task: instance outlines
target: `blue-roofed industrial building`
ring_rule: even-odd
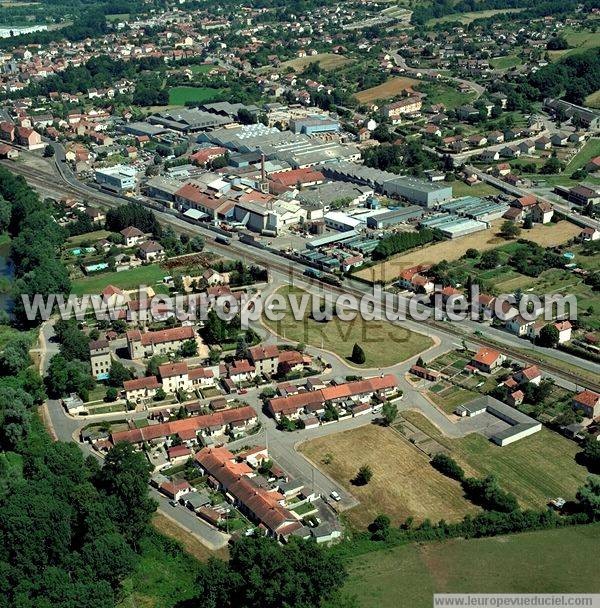
[[[317,116],[319,115],[295,119],[290,120],[289,127],[292,132],[310,135],[328,132],[338,132],[340,129],[340,122],[334,119],[326,116]]]

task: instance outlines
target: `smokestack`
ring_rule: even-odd
[[[263,152],[261,155],[261,181],[264,182],[265,180],[265,156]]]

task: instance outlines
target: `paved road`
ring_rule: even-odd
[[[388,51],[388,52],[398,67],[408,74],[416,75],[418,74],[425,75],[436,78],[440,72],[436,69],[412,67],[407,64],[405,59],[396,51]],[[485,87],[473,81],[449,76],[445,76],[444,78],[471,88],[479,98],[485,91]]]

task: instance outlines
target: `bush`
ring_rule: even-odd
[[[447,455],[442,453],[439,453],[435,455],[431,461],[432,466],[437,470],[446,476],[461,482],[464,480],[465,476],[464,470],[458,464],[454,459]]]

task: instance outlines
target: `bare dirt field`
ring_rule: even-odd
[[[443,518],[449,521],[457,521],[468,513],[476,513],[475,507],[464,498],[460,485],[437,472],[430,464],[427,456],[392,429],[371,425],[312,440],[301,445],[298,449],[326,473],[346,488],[360,501],[360,505],[344,513],[351,524],[362,529],[369,525],[378,514],[387,514],[395,525],[403,522],[409,515],[419,521],[430,518],[433,522]],[[359,487],[351,483],[359,467],[365,464],[370,465],[374,475],[367,485]],[[329,464],[324,464],[323,459],[326,454],[332,457]]]
[[[480,251],[488,250],[507,243],[498,233],[502,220],[493,221],[490,229],[474,233],[461,238],[441,242],[403,254],[391,258],[377,265],[360,271],[355,275],[366,280],[375,281],[381,280],[387,283],[395,280],[402,270],[419,264],[435,264],[444,259],[450,261],[460,258],[470,248],[474,248]],[[522,237],[537,243],[542,246],[549,247],[564,243],[580,233],[580,228],[566,221],[546,225],[536,224],[533,228],[522,233]]]
[[[397,77],[379,85],[356,93],[354,97],[361,103],[369,103],[377,100],[390,98],[395,96],[405,89],[412,89],[414,85],[419,84],[419,80],[407,77]]]
[[[310,63],[318,63],[322,70],[334,70],[353,61],[349,58],[342,55],[330,53],[324,53],[311,56],[296,58],[282,63],[280,67],[284,72],[287,67],[290,67],[299,72],[306,68]]]

